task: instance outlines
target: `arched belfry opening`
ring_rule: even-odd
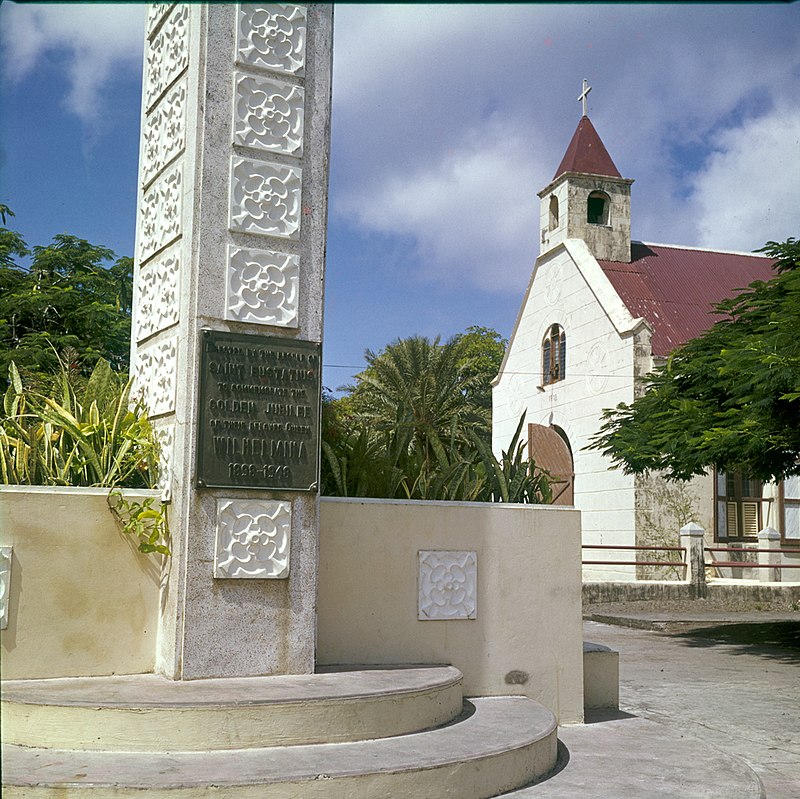
[[[557,229],[559,225],[559,203],[558,199],[555,195],[551,195],[549,202],[549,230],[553,231]]]
[[[610,198],[605,192],[599,191],[593,191],[588,195],[587,202],[587,209],[586,220],[588,224],[599,225],[609,225],[610,203]]]

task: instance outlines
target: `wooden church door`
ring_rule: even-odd
[[[534,424],[528,424],[528,450],[529,454],[540,468],[546,469],[554,478],[552,483],[553,497],[552,505],[574,505],[574,469],[572,453],[566,436],[560,433],[557,428]]]

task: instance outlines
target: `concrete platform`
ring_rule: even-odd
[[[739,758],[722,752],[696,739],[676,733],[663,725],[624,713],[604,714],[597,712],[591,718],[595,723],[560,728],[560,770],[544,782],[505,794],[504,799],[632,799],[763,799],[765,795],[762,784],[753,770]]]
[[[174,681],[152,674],[105,677],[5,681],[2,687],[3,742],[32,747],[109,751],[192,751],[333,742],[395,736],[447,724],[462,712],[461,671],[452,667],[399,667],[307,675]]]
[[[9,799],[51,797],[118,799],[142,796],[144,790],[148,799],[300,799],[343,797],[365,799],[385,799],[389,797],[451,797],[455,799],[487,799],[530,782],[550,771],[556,762],[556,724],[552,713],[529,699],[516,697],[478,698],[467,704],[468,713],[455,723],[434,730],[380,740],[206,752],[88,752],[30,748],[11,745],[3,746],[4,798]]]

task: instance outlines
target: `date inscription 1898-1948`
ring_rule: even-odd
[[[312,491],[317,489],[320,405],[320,345],[314,342],[204,330],[201,335],[200,405],[198,431],[197,487],[233,487],[282,489]]]

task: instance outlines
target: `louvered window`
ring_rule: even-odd
[[[716,477],[716,490],[717,494],[716,511],[716,531],[718,540],[749,538],[755,538],[762,527],[762,482],[750,478],[740,473],[725,473],[717,472]]]

